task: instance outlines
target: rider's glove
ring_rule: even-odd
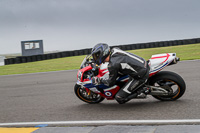
[[[99,85],[101,81],[100,78],[96,77],[93,77],[92,79],[92,83],[96,85]]]

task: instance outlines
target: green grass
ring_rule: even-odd
[[[27,73],[45,72],[54,71],[66,70],[79,69],[81,63],[85,56],[76,56],[72,57],[69,57],[56,59],[41,61],[28,63],[18,64],[8,65],[4,66],[0,66],[0,75],[22,74]],[[191,44],[189,45],[173,46],[169,47],[165,47],[153,48],[146,49],[132,50],[128,52],[130,52],[140,56],[146,59],[147,61],[153,54],[168,53],[177,53],[177,56],[181,58],[181,60],[189,60],[200,59],[200,44]]]
[[[150,56],[154,54],[167,53],[176,53],[178,58],[179,57],[182,60],[191,60],[200,59],[200,44],[192,44],[188,45],[182,45],[176,46],[164,47],[152,48],[146,49],[132,50],[128,52],[130,52],[140,56],[147,60],[152,57]]]

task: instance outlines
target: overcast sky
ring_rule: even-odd
[[[103,42],[107,43],[111,45],[132,44],[135,43],[161,41],[180,39],[196,38],[200,37],[200,0],[0,0],[0,54],[11,53],[21,53],[21,41],[32,40],[38,40],[42,39],[44,43],[44,50],[47,51],[59,50],[63,51],[74,50],[93,47],[96,43]]]

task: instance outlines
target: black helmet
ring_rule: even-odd
[[[108,57],[110,52],[110,48],[107,44],[103,43],[98,43],[100,44],[95,45],[92,50],[91,53],[93,57],[93,58],[97,65],[98,64],[99,65],[104,62],[104,60]]]

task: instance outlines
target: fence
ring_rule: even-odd
[[[87,49],[84,49],[71,51],[67,51],[55,53],[47,54],[38,55],[28,56],[18,56],[20,57],[6,59],[4,60],[5,64],[5,65],[14,64],[24,63],[28,62],[32,62],[44,60],[59,58],[65,57],[76,56],[82,55],[86,55],[91,53],[91,48]],[[193,38],[193,39],[175,40],[169,41],[165,41],[153,42],[145,43],[131,44],[123,45],[111,46],[111,48],[116,47],[118,47],[123,50],[128,50],[141,49],[148,48],[163,47],[179,45],[183,45],[190,44],[200,43],[200,38]]]

